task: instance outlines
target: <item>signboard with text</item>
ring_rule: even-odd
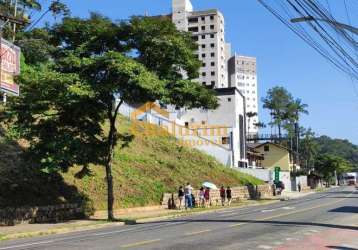
[[[0,91],[2,91],[14,95],[19,95],[19,87],[14,80],[14,76],[19,75],[20,73],[20,52],[21,54],[20,48],[16,46],[10,42],[4,39],[1,39],[0,50],[1,71],[0,72],[1,77],[0,86]]]
[[[281,171],[280,167],[277,167],[277,165],[274,169],[274,175],[275,177],[274,182],[277,183],[280,181],[280,169]]]

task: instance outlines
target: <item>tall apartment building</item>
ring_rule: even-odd
[[[252,57],[242,56],[235,55],[229,59],[228,63],[228,67],[229,83],[231,87],[237,87],[241,93],[245,96],[246,106],[246,114],[251,112],[257,114],[253,117],[246,116],[247,120],[246,125],[247,123],[247,133],[252,134],[258,133],[258,128],[254,125],[259,122],[258,117],[258,94],[257,71],[256,58]]]
[[[228,50],[231,47],[225,43],[224,17],[217,9],[202,11],[194,11],[190,0],[172,0],[172,20],[178,30],[187,31],[192,32],[194,41],[197,41],[198,47],[197,53],[198,57],[202,62],[202,66],[200,70],[200,76],[197,80],[204,85],[214,88],[224,88],[228,87],[227,60]]]

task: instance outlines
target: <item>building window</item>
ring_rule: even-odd
[[[215,62],[211,62],[211,66],[215,66]]]
[[[202,58],[205,58],[206,56],[206,54],[204,52],[202,55]]]
[[[205,30],[205,26],[201,26],[201,30]]]
[[[211,76],[215,76],[215,71],[211,71]]]
[[[204,61],[202,64],[202,67],[206,67],[206,63]]]
[[[214,48],[216,46],[214,45],[216,44],[212,43],[210,44],[211,48]]]
[[[210,29],[212,30],[216,27],[214,25],[210,25]]]
[[[199,28],[198,30],[198,27],[190,27],[188,30],[191,32],[198,32]]]
[[[214,34],[210,34],[210,38],[214,38],[216,36]]]
[[[204,85],[205,87],[206,83],[205,81],[201,83],[203,84],[201,85]]]
[[[204,39],[205,39],[205,35],[202,35],[201,38]]]
[[[222,143],[223,145],[227,145],[230,144],[230,138],[228,137],[222,137]]]
[[[211,57],[215,57],[215,53],[211,53]]]
[[[211,81],[211,85],[214,86],[215,86],[216,82],[215,81]]]
[[[202,16],[201,19],[203,21],[205,21],[205,16]]]
[[[188,128],[189,127],[189,123],[187,122],[185,122],[185,127]]]
[[[210,16],[210,20],[214,20],[214,16]]]
[[[193,36],[193,40],[196,41],[198,41],[198,36]]]
[[[264,147],[264,151],[267,152],[269,152],[269,145],[265,145]]]
[[[198,18],[189,18],[188,22],[189,20],[189,23],[197,23],[198,22]]]
[[[202,72],[202,76],[206,76],[206,72]]]
[[[204,44],[202,44],[201,47],[204,48],[207,46]]]
[[[229,103],[230,102],[233,100],[230,98],[227,99]]]

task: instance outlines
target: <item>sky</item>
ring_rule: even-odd
[[[191,0],[195,10],[202,10],[214,8],[219,9],[225,17],[225,25],[226,41],[231,43],[233,52],[244,55],[257,57],[258,73],[259,98],[265,96],[268,89],[277,86],[284,86],[295,98],[300,98],[308,105],[310,114],[301,118],[301,126],[312,128],[319,135],[327,135],[334,138],[348,139],[358,145],[358,92],[354,89],[352,80],[347,76],[337,70],[274,17],[255,0]],[[64,0],[71,10],[73,16],[87,17],[90,11],[98,12],[116,20],[125,19],[133,15],[142,15],[146,13],[152,15],[167,14],[171,12],[171,0],[71,0]],[[260,102],[259,120],[269,123],[269,112],[263,109]],[[43,21],[53,22],[50,14]],[[352,21],[358,23],[358,16],[354,15]],[[337,0],[327,0],[333,2]]]

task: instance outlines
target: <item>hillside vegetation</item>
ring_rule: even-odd
[[[189,182],[195,187],[199,187],[202,182],[210,181],[215,183],[234,186],[250,184],[261,184],[262,182],[255,178],[224,167],[213,158],[193,149],[182,146],[174,138],[155,126],[140,122],[138,126],[132,126],[131,122],[122,117],[119,121],[121,133],[135,132],[135,138],[124,147],[118,144],[115,151],[113,171],[115,200],[115,208],[128,207],[159,204],[163,193],[175,191],[179,186]],[[89,165],[90,173],[79,178],[74,177],[83,169],[79,166],[72,168],[67,173],[57,174],[49,174],[36,170],[27,168],[26,163],[22,164],[17,154],[8,156],[6,152],[20,152],[18,144],[6,142],[3,139],[0,143],[0,170],[2,174],[0,181],[1,188],[5,183],[6,187],[0,198],[0,206],[27,205],[40,205],[67,202],[77,202],[81,200],[88,202],[96,209],[106,209],[106,194],[105,171],[102,166]]]

